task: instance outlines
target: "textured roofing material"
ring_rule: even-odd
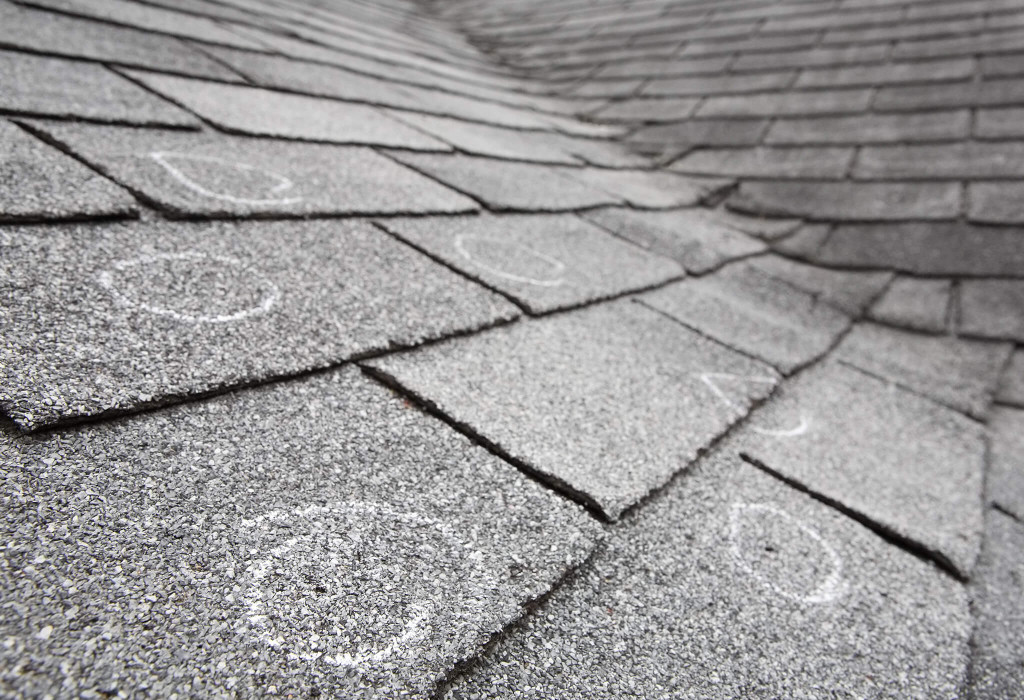
[[[0,697],[691,698],[773,697],[1024,698],[1021,567],[1024,536],[1024,205],[1024,4],[1004,0],[0,0],[0,675]]]

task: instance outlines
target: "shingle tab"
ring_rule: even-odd
[[[1021,464],[1020,456],[1024,451],[1024,410],[1013,408],[999,407],[993,413],[991,425],[992,429],[991,454],[987,485],[987,500],[996,504],[1002,509],[1024,523],[1024,468]],[[1018,360],[1016,370],[1020,369]]]
[[[956,697],[966,673],[970,632],[967,594],[961,586],[926,564],[888,544],[849,519],[740,462],[737,457],[719,452],[618,529],[588,568],[553,594],[540,611],[512,630],[483,661],[456,682],[445,697],[449,700],[505,698],[582,700],[588,698],[757,698],[818,696],[899,697]]]
[[[768,362],[786,375],[826,353],[850,324],[849,318],[834,307],[820,302],[812,295],[764,272],[753,265],[738,263],[709,276],[684,281],[641,296],[642,302],[726,345]]]
[[[0,50],[0,112],[41,116],[68,117],[99,121],[152,125],[183,126],[196,126],[199,122],[191,115],[99,65]]]
[[[820,220],[845,220],[864,221],[887,220],[954,219],[959,214],[961,199],[959,183],[922,183],[908,182],[874,183],[801,181],[784,182],[765,181],[761,182],[744,182],[736,193],[729,198],[728,205],[738,211],[772,216],[799,216]]]
[[[0,8],[0,45],[43,53],[77,57],[230,81],[241,81],[241,76],[178,39],[122,27],[4,4]]]
[[[975,341],[947,336],[933,336],[867,323],[858,325],[844,340],[836,351],[839,358],[866,371],[885,378],[977,418],[983,420],[988,412],[999,376],[1012,348],[1011,344]]]
[[[756,413],[738,434],[735,448],[777,473],[881,528],[930,552],[966,578],[972,569],[982,540],[982,493],[985,459],[984,428],[953,411],[833,361],[811,369],[783,386],[780,394]]]
[[[686,466],[772,389],[778,377],[768,366],[738,354],[630,301],[620,301],[572,313],[526,322],[411,353],[380,358],[369,363],[375,371],[482,437],[532,472],[615,519]],[[715,381],[728,383],[733,393],[730,404],[717,400]]]
[[[126,216],[136,213],[135,201],[130,194],[74,159],[41,142],[10,122],[0,120],[0,222],[27,220],[75,219],[97,217]]]
[[[966,110],[904,114],[868,114],[855,116],[779,119],[773,122],[765,137],[765,142],[772,144],[845,144],[892,143],[926,141],[945,141],[961,139],[967,136],[970,125],[970,113]]]
[[[157,92],[183,105],[223,130],[234,133],[346,144],[365,144],[432,151],[451,151],[450,146],[389,117],[383,112],[371,106],[272,91],[259,88],[218,83],[136,71],[126,72]]]
[[[767,245],[744,232],[743,228],[728,217],[698,209],[687,209],[659,212],[636,212],[631,210],[607,208],[583,213],[583,217],[609,231],[643,248],[677,261],[689,272],[702,273],[712,270],[733,259],[745,257],[766,251]]]
[[[510,296],[532,313],[541,313],[574,306],[662,283],[682,275],[684,270],[676,263],[644,251],[573,215],[529,216],[521,215],[400,219],[382,221],[381,225],[406,241],[493,288]]]
[[[460,155],[429,155],[405,153],[394,153],[394,158],[484,203],[489,209],[497,211],[566,211],[622,202],[621,198],[599,188],[585,183],[571,176],[576,169],[567,167],[558,168],[539,164],[501,161]]]
[[[855,152],[850,148],[822,147],[815,148],[799,147],[776,148],[763,146],[755,148],[710,148],[693,151],[671,165],[671,169],[682,173],[706,174],[722,176],[739,176],[755,178],[808,178],[843,179]]]
[[[130,129],[113,127],[37,123],[33,125],[67,146],[71,151],[158,207],[176,216],[243,216],[266,215],[293,216],[340,214],[449,213],[476,211],[477,203],[367,148],[266,140],[191,132]]]
[[[1024,564],[1024,524],[994,510],[988,513],[986,548],[977,573],[978,584],[975,591],[977,621],[972,642],[973,653],[970,689],[971,697],[981,700],[997,700],[1017,695],[1024,682],[1024,643],[1019,632],[1024,622],[1024,588],[1020,574]]]
[[[963,333],[982,337],[1013,340],[1019,343],[1024,343],[1024,280],[964,280],[961,285],[960,298],[960,328]]]
[[[3,379],[0,400],[6,413],[25,429],[136,408],[323,367],[360,355],[478,328],[518,315],[510,303],[442,267],[361,221],[322,221],[189,225],[160,222],[95,227],[77,226],[2,230],[2,272],[19,291],[2,299],[6,342],[0,350]]]
[[[897,277],[886,291],[885,295],[871,308],[870,315],[872,319],[891,325],[933,333],[943,333],[947,331],[950,318],[950,309],[952,286],[952,281],[947,279],[927,279],[911,277]]]
[[[0,609],[6,643],[0,650],[6,693],[25,696],[109,694],[140,687],[155,695],[262,695],[269,689],[298,696],[427,698],[444,675],[524,612],[522,605],[543,594],[588,554],[599,534],[593,519],[438,422],[409,407],[351,368],[83,429],[26,438],[0,433],[3,481],[18,490],[0,523],[6,556],[0,561],[0,590],[7,605]],[[32,673],[10,672],[31,657]]]

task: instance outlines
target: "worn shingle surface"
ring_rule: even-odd
[[[0,638],[2,697],[637,697],[1014,697],[1020,686],[1020,410],[1024,405],[1024,119],[1024,7],[1017,0],[777,0],[436,0],[19,0],[0,0],[0,408]]]

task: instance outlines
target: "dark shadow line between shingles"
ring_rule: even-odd
[[[477,431],[471,426],[446,413],[438,404],[405,385],[393,375],[380,368],[360,361],[358,365],[365,374],[409,400],[423,411],[446,424],[473,442],[514,467],[544,488],[558,493],[582,506],[594,517],[602,522],[613,522],[614,518],[608,515],[597,501],[584,492],[574,487],[554,474],[537,469],[524,460],[511,454],[508,450]]]
[[[473,673],[474,670],[481,667],[496,653],[503,643],[514,635],[524,631],[528,624],[540,614],[560,591],[567,589],[590,572],[598,558],[603,555],[607,545],[604,533],[585,558],[574,567],[567,567],[564,573],[543,592],[531,599],[519,604],[520,614],[501,629],[492,633],[484,644],[471,655],[458,661],[442,675],[430,696],[430,700],[442,700],[453,687],[459,678]]]
[[[108,409],[97,413],[58,418],[29,428],[17,427],[19,433],[27,435],[42,435],[72,427],[97,423],[155,412],[181,405],[201,402],[238,391],[248,391],[328,373],[364,361],[421,348],[472,335],[517,322],[521,318],[518,314],[512,317],[501,317],[470,327],[407,342],[387,341],[386,346],[380,346],[357,352],[337,360],[329,360],[321,364],[265,377],[255,377],[229,383],[223,383],[201,391],[168,394],[149,401],[139,402],[128,407]],[[0,418],[9,419],[16,408],[11,402],[0,401]]]
[[[13,109],[0,106],[0,116],[6,117],[10,119],[24,118],[29,119],[40,119],[64,122],[83,122],[89,124],[108,125],[135,128],[163,129],[179,131],[196,132],[201,130],[201,126],[198,122],[189,124],[166,122],[158,120],[134,121],[112,117],[102,117],[77,114],[71,112],[60,113],[20,109]],[[153,91],[146,88],[148,94],[154,95]],[[163,95],[155,95],[164,101]],[[195,116],[192,112],[188,114]]]
[[[143,32],[156,35],[198,42],[226,48],[247,50],[256,53],[269,53],[269,50],[262,51],[257,48],[246,48],[235,45],[207,40],[199,39],[152,28],[145,28],[108,17],[100,17],[82,12],[77,12],[72,8],[60,8],[49,5],[35,3],[30,0],[13,0],[17,5],[60,15]],[[198,15],[180,10],[174,10],[163,6],[159,8],[169,12],[188,15],[194,17]],[[220,28],[224,28],[221,24],[210,20]],[[238,37],[241,41],[244,37]]]
[[[749,464],[800,492],[804,493],[816,500],[848,517],[866,527],[887,542],[913,555],[919,559],[930,563],[960,583],[967,583],[970,575],[959,571],[950,559],[940,552],[897,532],[884,524],[873,519],[869,516],[845,505],[841,502],[811,488],[800,481],[787,476],[772,468],[762,461],[745,452],[741,452],[740,457]]]

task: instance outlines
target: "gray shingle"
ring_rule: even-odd
[[[870,309],[870,317],[875,320],[892,325],[933,333],[943,333],[947,331],[950,312],[950,296],[952,288],[952,281],[947,279],[926,279],[900,276],[896,278],[883,297]]]
[[[432,151],[450,151],[450,146],[387,116],[383,111],[371,106],[272,91],[259,88],[218,83],[136,71],[126,72],[155,91],[183,105],[223,130],[234,133],[346,144],[366,144]]]
[[[849,325],[850,319],[834,307],[820,302],[812,295],[764,272],[753,265],[738,263],[709,276],[684,281],[641,296],[642,302],[726,345],[766,361],[786,375],[827,352]]]
[[[859,145],[869,143],[877,143],[957,140],[967,136],[970,125],[970,113],[966,109],[955,111],[929,112],[907,114],[867,114],[854,116],[781,119],[774,121],[765,138],[766,143],[779,144],[833,143]]]
[[[1021,456],[1024,452],[1024,410],[1013,408],[998,407],[993,413],[991,424],[991,443],[990,466],[986,485],[988,501],[997,505],[1002,509],[1024,523],[1024,465],[1021,461]]]
[[[960,585],[826,506],[787,487],[721,450],[614,532],[590,566],[552,595],[543,607],[499,642],[498,646],[450,689],[447,699],[504,698],[581,700],[585,698],[753,698],[854,696],[887,698],[956,696],[966,673],[970,624],[967,595]]]
[[[150,125],[195,126],[199,123],[193,116],[117,75],[100,65],[0,50],[0,112],[60,117],[73,117],[88,120]]]
[[[883,529],[936,555],[966,579],[972,568],[982,540],[982,493],[985,464],[984,428],[957,413],[859,371],[831,361],[811,369],[783,386],[780,394],[755,413],[738,435],[735,448],[785,477]]]
[[[162,209],[178,216],[241,216],[270,215],[293,216],[339,214],[410,213],[450,213],[476,211],[477,203],[365,147],[315,144],[236,137],[205,133],[132,129],[112,127],[35,123],[40,128],[85,160]]]
[[[808,178],[839,179],[843,178],[854,155],[853,148],[821,147],[789,147],[785,148],[757,147],[753,148],[711,148],[692,151],[671,165],[671,169],[677,172],[723,176],[741,176],[757,178]]]
[[[427,698],[440,678],[523,612],[522,605],[547,591],[591,550],[598,532],[593,519],[437,421],[423,416],[351,368],[82,429],[25,438],[0,433],[3,481],[18,490],[0,521],[5,550],[0,587],[5,603],[0,618],[7,642],[0,650],[6,693],[15,695],[110,695],[139,688],[158,696],[286,693],[298,696]],[[13,671],[32,658],[32,672]]]
[[[986,417],[1001,370],[1009,356],[1012,346],[1007,343],[975,341],[945,336],[924,335],[908,331],[867,323],[858,325],[844,340],[837,350],[837,356],[844,361],[982,420]]]
[[[1017,348],[1003,371],[997,394],[997,399],[1002,402],[1024,408],[1024,349]]]
[[[322,221],[192,225],[161,222],[121,225],[17,228],[1,232],[3,273],[18,292],[2,299],[6,342],[0,350],[3,378],[0,399],[6,413],[25,428],[140,408],[151,404],[324,367],[356,356],[477,328],[518,315],[513,305],[438,265],[362,221]]]
[[[772,389],[778,377],[768,366],[742,356],[630,301],[620,301],[572,313],[525,322],[414,352],[372,360],[371,367],[461,425],[467,426],[527,469],[615,519],[686,466]],[[727,404],[717,400],[713,382],[721,377],[734,380],[732,401]]]
[[[178,39],[113,25],[3,4],[0,8],[0,46],[60,55],[107,61],[122,64],[231,81],[242,80],[238,74]]]
[[[548,166],[539,164],[503,161],[460,155],[430,155],[403,153],[394,153],[394,158],[484,203],[489,209],[497,211],[566,211],[622,202],[619,197],[572,177],[573,168]]]
[[[644,251],[619,239],[574,215],[526,216],[522,215],[396,219],[380,222],[386,229],[468,275],[510,296],[532,313],[541,313],[574,306],[661,283],[683,274],[682,268],[674,262]]]
[[[887,272],[865,272],[829,269],[802,263],[778,255],[770,254],[751,259],[750,264],[777,278],[806,291],[823,301],[832,305],[853,317],[860,316],[870,302],[878,296],[892,278],[892,274]]]
[[[0,120],[0,221],[71,219],[132,215],[137,211],[134,200],[127,192],[74,159],[43,143],[10,122]]]
[[[1024,280],[964,280],[961,285],[960,302],[960,330],[966,334],[989,338],[1014,340],[1024,344]]]
[[[583,217],[609,231],[643,248],[677,261],[689,272],[704,273],[716,268],[730,260],[756,254],[766,250],[766,244],[746,234],[741,226],[749,226],[750,221],[739,224],[730,217],[700,209],[687,209],[659,212],[637,212],[629,210],[608,208],[582,213]]]
[[[974,592],[977,620],[972,641],[973,652],[970,681],[971,697],[981,700],[996,700],[1017,696],[1024,681],[1024,644],[1020,631],[1024,623],[1024,589],[1021,573],[1024,568],[1024,524],[996,511],[990,511],[988,515],[986,547],[977,572],[977,586]]]
[[[953,219],[959,214],[961,198],[959,183],[924,183],[908,182],[874,183],[801,181],[784,182],[766,181],[762,182],[745,182],[727,202],[730,207],[746,213],[781,216],[800,216],[820,220],[857,220],[861,221],[888,220]]]

